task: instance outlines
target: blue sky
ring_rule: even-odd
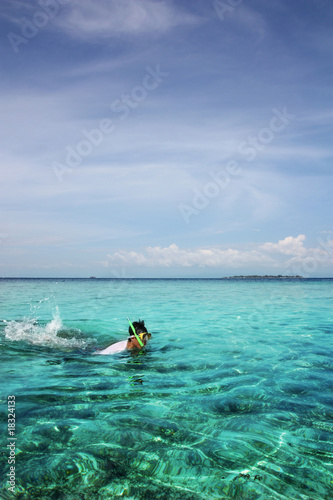
[[[214,277],[244,274],[300,274],[304,276],[332,276],[333,231],[331,214],[332,162],[332,27],[333,5],[329,0],[185,0],[42,0],[38,1],[2,0],[0,13],[1,103],[1,169],[0,276],[73,277]]]

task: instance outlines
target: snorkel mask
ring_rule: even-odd
[[[143,341],[144,337],[147,336],[148,341],[151,337],[151,334],[147,332],[143,332],[143,333],[138,334],[139,338]]]

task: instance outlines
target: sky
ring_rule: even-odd
[[[1,207],[0,228],[0,277],[86,277],[121,278],[186,277],[209,278],[249,274],[300,275],[307,277],[333,277],[332,176],[332,34],[333,6],[331,0],[66,0],[0,0],[0,107],[1,111],[0,156]]]

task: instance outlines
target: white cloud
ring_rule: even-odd
[[[260,269],[278,269],[285,274],[299,274],[306,276],[312,272],[316,272],[321,266],[333,263],[332,251],[333,247],[333,240],[325,242],[318,240],[319,247],[306,249],[303,245],[306,235],[300,235],[296,237],[289,236],[277,243],[265,243],[254,248],[240,249],[235,248],[223,249],[217,247],[186,249],[179,248],[176,244],[172,244],[167,247],[155,246],[146,247],[142,252],[120,250],[108,255],[102,265],[106,267],[115,266],[135,266],[169,268],[175,267],[192,268],[250,268],[254,266]]]
[[[108,255],[107,263],[117,265],[121,264],[126,265],[140,265],[150,267],[171,267],[175,266],[186,267],[215,267],[229,265],[227,266],[236,267],[240,265],[259,263],[268,265],[274,262],[269,258],[264,258],[263,262],[263,256],[255,250],[251,251],[242,251],[235,249],[204,248],[188,249],[181,249],[176,244],[172,244],[167,247],[154,246],[156,247],[147,247],[143,252],[139,252],[120,250],[112,254]]]
[[[287,255],[302,256],[306,255],[307,251],[303,244],[306,238],[305,235],[302,234],[296,237],[289,236],[282,240],[277,243],[272,243],[270,242],[266,243],[260,247],[263,251],[281,253]]]

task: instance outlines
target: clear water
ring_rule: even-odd
[[[163,499],[167,500],[276,499],[328,500],[333,498],[333,483],[332,308],[333,280],[271,281],[175,280],[0,280],[1,416],[1,443],[2,459],[0,497],[4,499]],[[127,337],[127,315],[133,320],[144,319],[153,336],[147,350],[138,354],[126,352],[110,356],[94,356],[95,351]],[[15,494],[8,490],[8,455],[7,397],[15,394],[16,409],[15,448]]]

